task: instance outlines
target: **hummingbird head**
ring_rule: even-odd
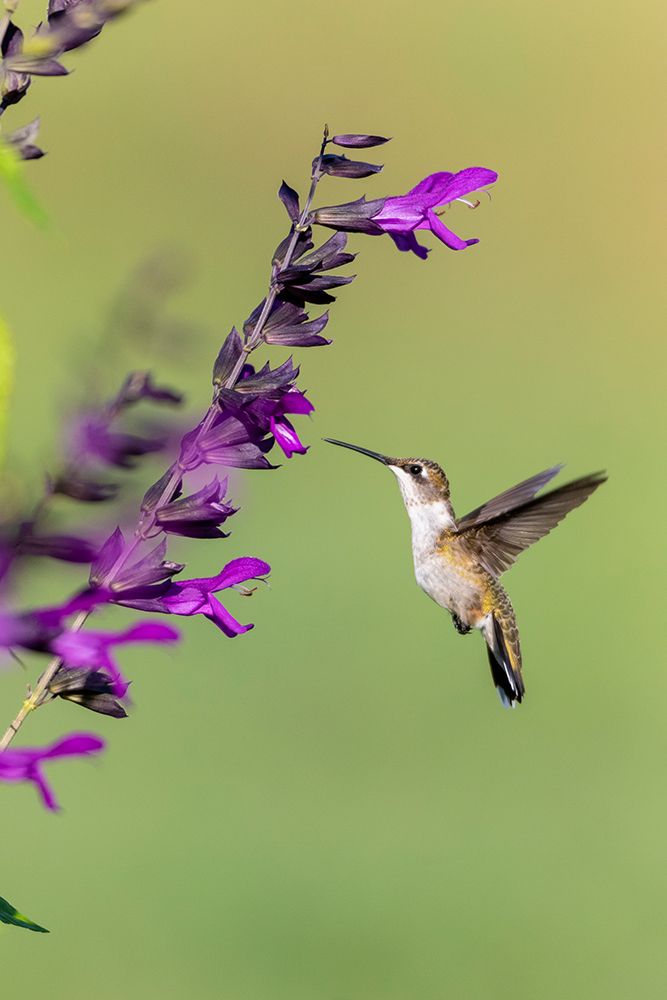
[[[359,446],[333,439],[323,439],[329,443],[354,450],[378,461],[389,468],[396,475],[404,502],[408,512],[417,507],[421,508],[433,505],[449,505],[450,489],[448,480],[442,468],[435,462],[422,458],[396,458],[384,455]]]

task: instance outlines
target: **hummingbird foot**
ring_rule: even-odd
[[[452,620],[455,628],[457,632],[461,635],[465,635],[471,632],[472,628],[464,623],[456,614],[452,614]]]

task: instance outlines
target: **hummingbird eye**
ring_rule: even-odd
[[[421,475],[422,471],[422,465],[414,464],[407,467],[410,474],[416,477]]]

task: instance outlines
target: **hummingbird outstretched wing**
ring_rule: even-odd
[[[497,496],[471,511],[458,521],[458,527],[459,531],[488,521],[520,506],[533,498],[550,480],[554,478],[564,466],[560,464],[535,475],[508,489]]]
[[[607,478],[604,473],[594,473],[563,485],[539,497],[533,496],[541,486],[531,488],[539,476],[518,485],[513,491],[526,490],[529,500],[509,507],[503,498],[514,492],[510,490],[462,518],[457,524],[456,532],[474,557],[491,576],[498,577],[514,563],[519,554],[550,531],[572,510],[583,503]],[[541,473],[542,485],[555,475],[557,469]]]

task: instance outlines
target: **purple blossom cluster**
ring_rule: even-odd
[[[298,193],[283,181],[279,194],[290,220],[290,231],[273,253],[268,292],[243,325],[241,334],[234,327],[225,339],[213,366],[213,400],[198,425],[183,435],[171,466],[145,492],[133,532],[114,527],[100,546],[74,534],[54,535],[41,527],[50,498],[60,495],[87,505],[109,504],[118,496],[118,474],[150,454],[169,448],[170,433],[138,433],[124,424],[138,403],[172,407],[180,402],[180,394],[156,385],[146,373],[132,373],[109,405],[83,414],[73,425],[68,456],[61,471],[47,480],[46,493],[31,516],[5,530],[2,546],[2,612],[0,616],[0,646],[15,653],[26,650],[51,657],[35,687],[0,742],[0,780],[34,782],[47,808],[56,808],[55,799],[43,775],[42,763],[65,756],[87,756],[104,748],[101,738],[80,732],[42,749],[19,750],[8,747],[31,711],[58,697],[110,718],[125,718],[130,683],[117,660],[119,650],[136,643],[170,644],[179,640],[176,628],[151,616],[202,616],[229,639],[245,633],[254,626],[239,622],[219,596],[224,592],[252,593],[247,584],[267,578],[271,567],[261,558],[242,556],[229,560],[212,576],[188,578],[184,565],[168,558],[168,541],[171,536],[208,540],[229,538],[228,523],[239,511],[228,496],[228,469],[266,470],[275,468],[268,456],[276,447],[287,459],[308,452],[293,421],[313,413],[314,406],[297,384],[300,372],[291,357],[280,365],[256,367],[248,358],[261,344],[295,348],[327,345],[328,311],[312,318],[306,309],[335,302],[334,291],[352,282],[354,276],[336,273],[355,259],[347,250],[347,231],[378,235],[388,233],[401,251],[410,250],[424,260],[428,251],[416,241],[415,231],[428,229],[450,248],[460,250],[478,241],[461,239],[443,224],[437,210],[496,179],[495,172],[482,168],[431,174],[405,195],[315,209],[312,204],[321,177],[363,178],[378,174],[382,167],[326,151],[331,143],[349,149],[377,146],[389,141],[381,136],[348,133],[330,138],[326,129],[320,151],[313,163],[310,190],[302,208]],[[9,582],[18,563],[37,555],[91,564],[87,584],[58,605],[24,610],[11,608]],[[132,609],[149,616],[115,632],[83,628],[89,617],[102,607]],[[332,227],[334,235],[315,247],[313,225]],[[212,477],[201,487],[202,471],[210,467]]]

